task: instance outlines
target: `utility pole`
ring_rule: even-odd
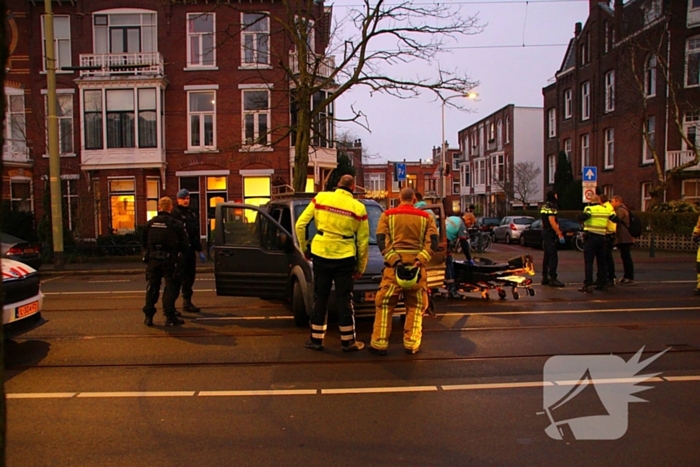
[[[53,248],[54,260],[54,266],[57,271],[65,268],[62,214],[62,203],[60,176],[60,165],[57,110],[56,79],[56,66],[52,4],[52,0],[44,0],[45,6],[45,36],[46,42],[45,46],[46,56],[47,84],[47,107],[48,113],[47,117],[48,133],[49,175]]]

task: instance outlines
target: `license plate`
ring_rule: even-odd
[[[374,301],[376,296],[376,292],[365,292],[363,297],[364,301],[368,302],[370,301]]]
[[[32,314],[39,311],[39,303],[40,302],[36,301],[17,308],[16,317],[21,318]]]

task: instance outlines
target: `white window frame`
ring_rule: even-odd
[[[685,66],[685,87],[695,87],[700,86],[700,35],[686,39]],[[694,62],[692,67],[695,68],[691,70],[691,58]],[[691,73],[693,73],[693,81],[690,80]]]
[[[501,119],[498,119],[497,124],[496,134],[497,144],[497,150],[501,150],[503,147],[503,124]]]
[[[23,89],[4,87],[6,104],[5,113],[4,136],[5,146],[10,146],[22,149],[27,149],[26,116],[27,109],[25,96]],[[12,112],[11,103],[14,100],[21,103],[21,111]]]
[[[568,160],[571,161],[572,145],[572,139],[567,137],[564,141],[564,151],[566,154]]]
[[[34,201],[33,196],[34,192],[33,187],[33,182],[31,178],[26,177],[22,176],[16,177],[10,177],[10,206],[11,210],[19,212],[30,212],[34,213]],[[17,184],[25,184],[29,185],[29,198],[14,198],[14,192],[13,185]],[[15,209],[15,203],[21,203],[24,202],[28,202],[29,210],[23,209]]]
[[[510,132],[511,122],[510,115],[507,115],[505,119],[505,142],[508,143],[510,142]]]
[[[548,138],[552,138],[556,137],[556,108],[550,108],[548,111]]]
[[[58,73],[73,73],[73,70],[62,70],[62,67],[68,67],[72,66],[70,15],[53,15],[54,21],[54,57],[56,61],[55,71]],[[46,38],[45,27],[46,15],[41,15],[42,37],[42,62],[43,72],[47,72],[46,59]],[[61,28],[56,24],[64,21],[67,23],[67,31],[63,31],[67,34],[61,34]]]
[[[645,94],[647,98],[653,97],[656,95],[657,79],[657,56],[652,53],[645,64],[645,80],[644,84],[645,88]]]
[[[203,150],[209,151],[216,150],[217,146],[217,114],[216,109],[217,97],[217,93],[216,89],[206,89],[188,90],[187,95],[187,105],[188,119],[187,117],[188,150],[192,151]],[[213,106],[213,110],[199,111],[191,111],[191,96],[194,94],[210,94]],[[199,116],[199,130],[200,140],[198,145],[193,144],[192,119],[195,116]],[[212,141],[210,145],[205,144],[205,132],[206,128],[205,119],[208,115],[212,117]]]
[[[58,143],[59,155],[62,157],[71,157],[76,155],[74,137],[74,103],[73,94],[74,90],[70,89],[62,89],[56,90],[57,102],[58,137],[59,139]],[[48,157],[48,94],[41,90],[45,97],[44,101],[46,112],[45,128],[46,138],[46,149],[44,157]],[[60,113],[62,108],[60,101],[70,102],[69,115]],[[69,134],[62,133],[62,122],[69,122],[70,128]],[[68,139],[70,146],[70,151],[63,151],[64,143]]]
[[[590,165],[590,134],[581,135],[580,144],[581,142],[581,168],[583,171],[583,167]]]
[[[504,154],[495,154],[491,156],[491,180],[496,184],[505,182],[505,159]]]
[[[605,101],[604,106],[605,112],[611,112],[615,110],[615,70],[609,70],[605,75],[605,94],[604,92]]]
[[[564,119],[571,118],[573,113],[573,102],[572,89],[571,88],[564,90]]]
[[[642,164],[649,164],[654,163],[654,158],[652,152],[648,147],[646,141],[642,133]],[[646,119],[645,124],[647,127],[647,132],[649,133],[652,144],[655,144],[655,140],[656,126],[655,116],[651,116]]]
[[[640,186],[641,190],[641,197],[640,201],[641,201],[640,205],[642,211],[647,211],[652,198],[650,194],[649,194],[651,190],[652,186],[652,182],[642,182]]]
[[[465,163],[465,164],[460,167],[462,167],[462,171],[460,175],[460,183],[462,187],[469,188],[471,185],[471,174],[470,165],[469,163]]]
[[[216,13],[188,13],[186,25],[187,43],[187,59],[186,57],[187,68],[216,68]],[[211,31],[199,32],[194,32],[194,24],[195,20],[205,17],[207,23],[211,22]],[[211,36],[211,50],[204,50],[204,44],[206,36]],[[211,52],[211,63],[204,63],[206,56]],[[193,50],[193,40],[196,39],[197,46],[197,50]],[[196,57],[192,56],[196,53]]]
[[[253,148],[265,148],[270,145],[271,135],[271,113],[270,104],[271,94],[269,88],[263,88],[243,89],[241,92],[242,129],[242,142],[245,148],[249,149]],[[246,109],[246,93],[251,93],[254,92],[265,92],[267,95],[267,109]],[[260,116],[266,116],[267,128],[264,142],[260,144]],[[246,130],[246,120],[248,116],[253,116],[253,135],[252,139],[247,138]]]
[[[606,128],[604,131],[605,142],[604,155],[604,169],[610,169],[614,168],[614,128]]]
[[[72,176],[66,176],[62,175],[61,179],[62,197],[66,214],[64,221],[67,228],[71,231],[77,234],[78,232],[76,221],[80,207],[79,177],[78,175]],[[73,210],[72,200],[76,200],[78,205],[76,208],[77,212]],[[71,187],[75,187],[75,193],[71,193]]]
[[[587,81],[581,84],[581,120],[584,121],[590,119],[591,108],[590,91],[590,81]]]
[[[548,184],[552,184],[555,182],[556,164],[557,160],[557,156],[555,154],[551,154],[549,155],[548,156]]]
[[[139,9],[114,9],[92,12],[93,44],[93,52],[97,54],[148,53],[154,53],[158,51],[158,14],[155,10]],[[139,25],[133,25],[134,28],[138,27],[139,31],[139,52],[114,52],[110,51],[111,45],[110,30],[113,17],[124,15],[139,15]],[[96,24],[99,18],[104,16],[107,20],[106,24]],[[102,39],[105,44],[100,44]],[[152,23],[147,22],[152,19]]]
[[[258,11],[260,12],[251,12],[241,13],[241,23],[242,27],[241,34],[241,67],[246,68],[270,67],[270,17],[268,12]],[[251,23],[251,25],[261,25],[264,27],[261,30],[247,31],[246,20],[247,15],[255,15],[264,17]],[[249,36],[252,42],[252,57],[250,61],[246,61],[246,51],[251,48],[246,46],[246,41]],[[262,41],[267,43],[267,51],[262,53],[259,49],[259,45]]]
[[[684,116],[684,133],[696,146],[700,145],[700,112],[696,112],[694,113],[686,113]],[[685,150],[690,150],[693,148],[686,143],[685,146]]]
[[[662,9],[661,0],[649,0],[642,8],[644,16],[644,25],[648,25],[656,20],[660,17],[662,13]]]

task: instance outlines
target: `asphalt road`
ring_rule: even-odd
[[[403,353],[399,318],[395,318],[389,356],[380,357],[364,352],[342,354],[336,325],[330,324],[324,353],[302,348],[308,331],[297,328],[283,303],[215,295],[213,273],[200,274],[195,285],[195,301],[203,313],[183,315],[188,323],[179,328],[164,328],[162,314],[152,329],[142,325],[143,274],[50,275],[44,279],[46,325],[7,344],[5,389],[8,399],[7,462],[8,466],[206,466],[445,465],[651,465],[700,466],[697,444],[700,439],[700,297],[694,297],[695,255],[635,252],[638,285],[588,295],[577,292],[583,268],[580,252],[562,251],[559,276],[569,284],[564,290],[536,286],[536,296],[484,301],[475,293],[462,300],[436,299],[438,318],[425,320],[422,351],[413,357]],[[617,439],[590,440],[575,431],[575,422],[561,426],[564,440],[554,440],[545,431],[551,421],[579,419],[598,437]],[[499,260],[523,252],[534,253],[538,270],[542,252],[499,244],[488,257]],[[627,402],[635,374],[655,375],[636,396],[649,402]],[[372,318],[358,318],[358,337],[368,343]],[[550,403],[581,387],[573,402],[556,406]],[[640,348],[649,366],[631,364]],[[591,380],[578,380],[587,367]]]

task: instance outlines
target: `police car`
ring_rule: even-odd
[[[42,325],[46,322],[41,315],[44,296],[40,289],[40,281],[38,271],[24,263],[2,257],[2,281],[4,293],[3,314],[3,330],[5,339],[11,339]]]

